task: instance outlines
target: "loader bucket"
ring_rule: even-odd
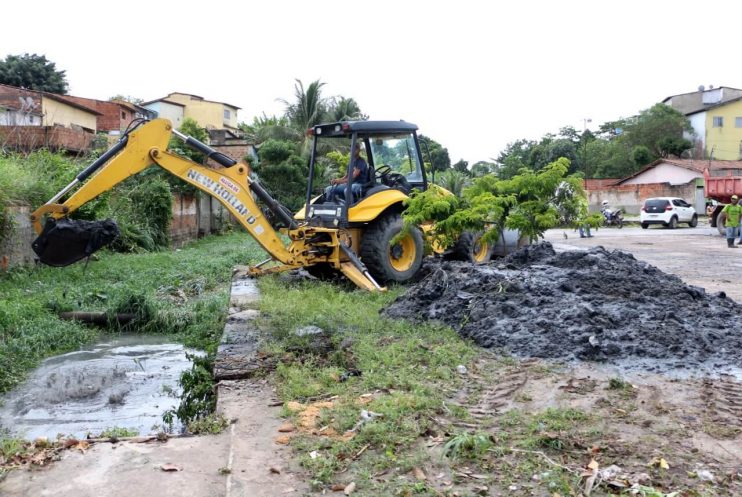
[[[119,234],[119,230],[115,222],[110,219],[102,221],[90,221],[48,218],[41,233],[31,245],[41,262],[47,265],[58,267],[66,266],[90,256],[91,254],[112,242]]]

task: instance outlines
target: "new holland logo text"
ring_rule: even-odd
[[[212,192],[215,196],[220,197],[240,214],[246,217],[248,224],[253,224],[255,221],[255,217],[251,215],[249,211],[240,200],[235,197],[231,192],[215,181],[208,177],[190,168],[187,173],[187,178],[205,187]]]

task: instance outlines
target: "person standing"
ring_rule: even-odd
[[[737,248],[734,244],[735,238],[740,235],[740,220],[742,217],[742,206],[739,205],[739,199],[737,195],[732,195],[731,199],[731,203],[727,205],[723,208],[721,213],[724,217],[725,221],[727,243],[729,248]]]

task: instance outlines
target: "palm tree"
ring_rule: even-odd
[[[330,99],[328,115],[329,120],[333,121],[356,120],[367,120],[368,116],[362,113],[358,103],[352,98],[341,97],[333,97]]]
[[[296,78],[295,91],[295,102],[291,103],[283,99],[278,100],[286,105],[286,114],[292,127],[303,133],[308,129],[322,121],[325,115],[327,107],[327,101],[321,95],[321,88],[326,84],[319,80],[313,81],[305,91],[303,83]]]

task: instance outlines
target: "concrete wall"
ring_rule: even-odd
[[[622,208],[627,215],[639,215],[642,206],[645,199],[655,197],[678,197],[684,199],[691,204],[695,204],[697,186],[695,180],[683,185],[672,185],[668,183],[655,183],[636,185],[623,185],[587,191],[590,211],[600,211],[602,201],[607,200],[612,209]],[[701,207],[700,213],[704,212]]]
[[[736,122],[736,118],[742,118],[742,101],[736,101],[710,110],[706,112],[706,148],[707,154],[711,154],[713,148],[713,158],[719,160],[737,160],[742,159],[742,126],[737,127]],[[715,117],[721,117],[723,120],[723,126],[719,127],[713,127],[713,121]]]
[[[37,237],[29,218],[31,210],[29,205],[25,204],[11,204],[6,207],[12,221],[12,227],[7,235],[0,242],[0,269],[4,270],[10,267],[15,267],[33,264],[35,255],[31,248],[32,241]]]
[[[44,120],[43,124],[47,126],[60,125],[68,128],[73,126],[78,126],[95,132],[97,128],[97,117],[95,114],[76,108],[64,103],[44,97],[42,100],[42,112],[44,116]]]

